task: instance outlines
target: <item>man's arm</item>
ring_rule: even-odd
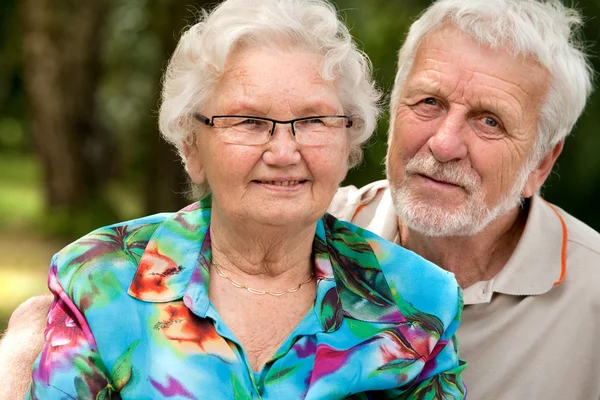
[[[48,310],[53,299],[52,295],[35,296],[21,304],[12,314],[6,331],[0,344],[0,387],[2,391],[0,395],[0,400],[11,400],[24,398],[28,386],[30,382],[33,363],[42,349],[44,342],[44,331],[46,324]]]

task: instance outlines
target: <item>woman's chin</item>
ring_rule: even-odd
[[[271,227],[279,229],[286,229],[284,228],[302,230],[316,223],[319,218],[324,214],[325,210],[321,211],[303,209],[296,206],[287,208],[279,207],[280,208],[257,207],[246,214],[244,219],[266,227]]]
[[[295,213],[281,213],[275,212],[269,215],[260,214],[248,216],[250,219],[262,225],[280,228],[296,228],[300,230],[308,225],[314,224],[319,219],[310,215]]]

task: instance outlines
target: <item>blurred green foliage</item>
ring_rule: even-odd
[[[97,92],[99,115],[103,130],[117,140],[116,164],[108,190],[111,194],[111,204],[117,204],[116,215],[108,209],[105,214],[90,205],[93,216],[88,223],[82,222],[72,235],[81,234],[92,225],[143,214],[143,182],[149,160],[149,144],[160,140],[156,128],[158,79],[170,55],[161,44],[157,27],[170,23],[165,16],[155,12],[157,5],[166,0],[109,0],[109,12],[105,22],[101,52],[101,79]],[[16,0],[4,0],[0,5],[0,162],[4,171],[18,169],[13,160],[23,157],[25,171],[11,173],[30,175],[35,154],[28,108],[24,92],[24,65],[20,3]],[[597,91],[591,98],[585,113],[572,136],[568,139],[562,155],[545,189],[545,196],[594,227],[600,230],[600,214],[595,201],[600,193],[600,158],[595,155],[600,146],[600,138],[595,132],[600,121],[600,95]],[[397,52],[413,19],[430,3],[426,0],[336,0],[337,5],[360,46],[371,57],[375,77],[386,95],[390,91],[394,76]],[[0,178],[0,213],[8,213],[12,219],[43,220],[50,232],[62,232],[54,223],[63,224],[70,219],[44,215],[43,195],[39,193],[39,175],[34,179],[16,179],[17,185],[3,174]],[[386,149],[387,115],[383,115],[377,131],[365,150],[365,161],[349,173],[345,183],[359,186],[384,177],[383,161]],[[584,34],[597,71],[600,65],[596,55],[600,53],[600,21],[595,17],[600,15],[600,3],[596,0],[580,0],[577,4],[587,18]],[[182,26],[193,21],[199,2],[174,0],[187,12],[187,20],[169,29],[174,39]],[[85,221],[86,206],[75,219]],[[35,215],[34,209],[43,215]]]
[[[159,79],[182,27],[194,21],[201,0],[108,0],[108,12],[103,28],[100,55],[100,82],[96,92],[97,108],[94,112],[101,124],[101,131],[116,141],[114,160],[105,172],[111,181],[101,191],[107,202],[80,205],[74,213],[47,213],[42,183],[43,170],[36,154],[32,131],[32,119],[25,92],[25,59],[24,55],[23,2],[18,0],[3,0],[0,4],[0,251],[3,256],[0,263],[3,278],[0,282],[0,330],[4,327],[12,308],[26,298],[43,290],[43,280],[50,255],[66,242],[40,237],[40,232],[78,236],[96,226],[138,216],[148,211],[149,166],[159,162],[156,151],[169,151],[159,147],[160,140],[156,127],[156,113],[158,106]],[[600,92],[594,92],[585,113],[566,145],[557,165],[544,190],[546,198],[562,207],[600,231],[600,213],[597,202],[600,197],[600,135],[595,133],[600,124]],[[383,91],[389,93],[394,79],[397,52],[412,21],[430,2],[426,0],[335,0],[359,46],[371,57],[374,75]],[[349,173],[345,183],[359,186],[384,177],[384,161],[388,120],[385,114],[380,120],[377,132],[366,148],[364,162]],[[580,0],[576,3],[587,19],[584,34],[596,70],[600,72],[600,0]],[[171,162],[177,163],[175,154],[170,154]]]

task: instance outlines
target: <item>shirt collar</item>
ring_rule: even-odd
[[[138,299],[149,302],[168,302],[181,298],[197,265],[201,247],[208,229],[210,218],[210,199],[201,202],[195,203],[170,216],[163,221],[153,233],[139,261],[137,269],[128,291],[130,295]]]
[[[501,271],[492,280],[479,282],[464,290],[465,304],[473,304],[490,302],[493,292],[511,295],[520,296],[540,295],[546,293],[561,282],[564,275],[566,265],[563,255],[566,251],[567,237],[568,233],[561,217],[551,205],[538,196],[534,196],[530,202],[530,207],[524,231],[512,255]]]
[[[327,332],[335,331],[340,327],[345,316],[370,321],[386,322],[403,319],[395,303],[376,256],[366,241],[352,229],[359,229],[342,223],[329,214],[317,222],[313,251],[317,291],[314,310],[323,330]],[[168,302],[183,298],[185,304],[197,315],[205,317],[209,307],[208,292],[211,251],[209,228],[211,211],[211,198],[191,205],[172,215],[162,222],[153,234],[141,258],[128,292],[133,297],[146,302]],[[371,299],[374,293],[378,293],[378,299]]]
[[[317,281],[317,290],[314,311],[324,332],[337,330],[341,324],[343,317],[342,309],[336,287],[331,264],[327,253],[323,254],[323,248],[322,244],[326,242],[326,235],[323,223],[318,221],[316,236],[313,246],[313,253],[315,268],[315,277]],[[199,316],[205,317],[210,305],[208,293],[210,280],[211,248],[210,230],[207,230],[198,257],[198,263],[185,289],[183,296],[185,305]]]

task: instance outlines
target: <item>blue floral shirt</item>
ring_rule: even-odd
[[[466,365],[458,359],[455,335],[462,308],[462,295],[453,276],[418,256],[369,232],[326,215],[318,222],[313,251],[317,289],[314,305],[261,371],[253,372],[241,345],[211,304],[208,294],[211,247],[208,233],[211,211],[210,199],[192,205],[175,214],[161,214],[99,229],[66,247],[53,258],[49,276],[49,286],[55,297],[49,313],[45,345],[35,364],[27,399],[338,399],[346,398],[365,399],[462,399],[466,393],[460,375]]]

